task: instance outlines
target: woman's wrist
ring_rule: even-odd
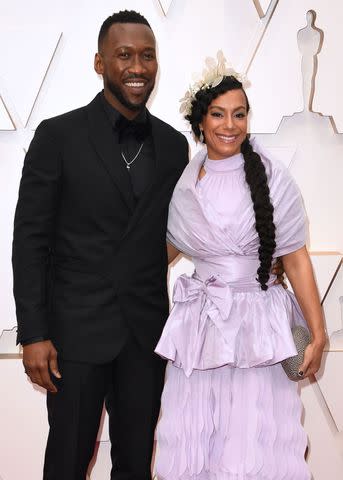
[[[311,332],[312,341],[311,342],[312,344],[320,347],[324,347],[327,340],[327,338],[326,333],[324,329],[322,329],[315,332]]]

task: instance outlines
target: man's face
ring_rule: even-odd
[[[112,25],[103,41],[99,51],[96,55],[94,66],[97,73],[103,75],[105,97],[117,110],[128,118],[134,118],[146,103],[154,87],[158,66],[156,56],[156,47],[155,38],[150,28],[145,25],[127,23],[123,24],[119,23]]]

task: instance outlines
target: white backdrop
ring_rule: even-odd
[[[340,480],[343,474],[343,386],[341,371],[343,366],[343,271],[341,263],[343,249],[342,190],[343,168],[343,62],[340,50],[343,40],[343,5],[341,0],[173,0],[73,0],[30,0],[2,0],[0,24],[0,230],[0,378],[2,395],[0,401],[0,480],[40,479],[47,428],[44,393],[30,384],[24,376],[18,349],[15,345],[15,311],[12,296],[12,278],[10,260],[13,217],[24,154],[36,127],[41,120],[88,103],[101,88],[101,80],[92,69],[99,28],[103,20],[115,11],[126,8],[139,10],[150,22],[157,38],[160,69],[156,88],[149,103],[152,112],[185,133],[194,153],[196,148],[186,125],[178,113],[179,102],[191,79],[192,73],[201,70],[205,56],[214,56],[220,48],[238,70],[246,71],[252,86],[247,91],[252,108],[250,130],[274,155],[288,165],[301,188],[310,222],[309,244],[324,307],[330,340],[325,357],[325,368],[313,383],[303,382],[301,394],[305,406],[304,423],[309,436],[308,460],[315,480]],[[91,476],[92,480],[109,478],[109,444],[105,418]],[[170,288],[178,274],[193,268],[189,261],[182,259],[170,269]]]

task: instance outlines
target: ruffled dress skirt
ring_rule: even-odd
[[[297,392],[297,385],[288,379],[279,364],[268,367],[241,369],[227,366],[205,371],[194,370],[189,378],[182,370],[169,362],[167,369],[166,383],[162,398],[162,413],[157,432],[158,449],[155,469],[158,480],[309,480],[310,476],[304,457],[307,440],[306,435],[301,425],[302,406]]]
[[[304,458],[307,442],[307,437],[301,424],[302,408],[297,384],[288,379],[279,362],[296,353],[291,334],[291,324],[300,311],[293,296],[281,287],[270,287],[267,293],[259,291],[236,291],[214,276],[205,283],[194,277],[183,276],[178,279],[174,293],[174,306],[156,350],[162,356],[169,359],[166,375],[166,381],[162,397],[161,415],[157,430],[157,448],[155,471],[158,480],[309,480],[311,476]]]

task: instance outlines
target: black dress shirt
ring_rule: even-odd
[[[121,144],[121,151],[127,162],[131,162],[140,150],[140,152],[136,159],[131,163],[130,168],[126,170],[130,176],[135,199],[138,201],[144,191],[148,186],[153,176],[156,166],[154,149],[150,123],[146,108],[142,109],[135,118],[131,122],[121,115],[113,106],[108,103],[103,94],[102,95],[103,105],[113,128],[114,142]],[[125,161],[122,157],[114,158],[113,161],[122,161],[125,165]]]

